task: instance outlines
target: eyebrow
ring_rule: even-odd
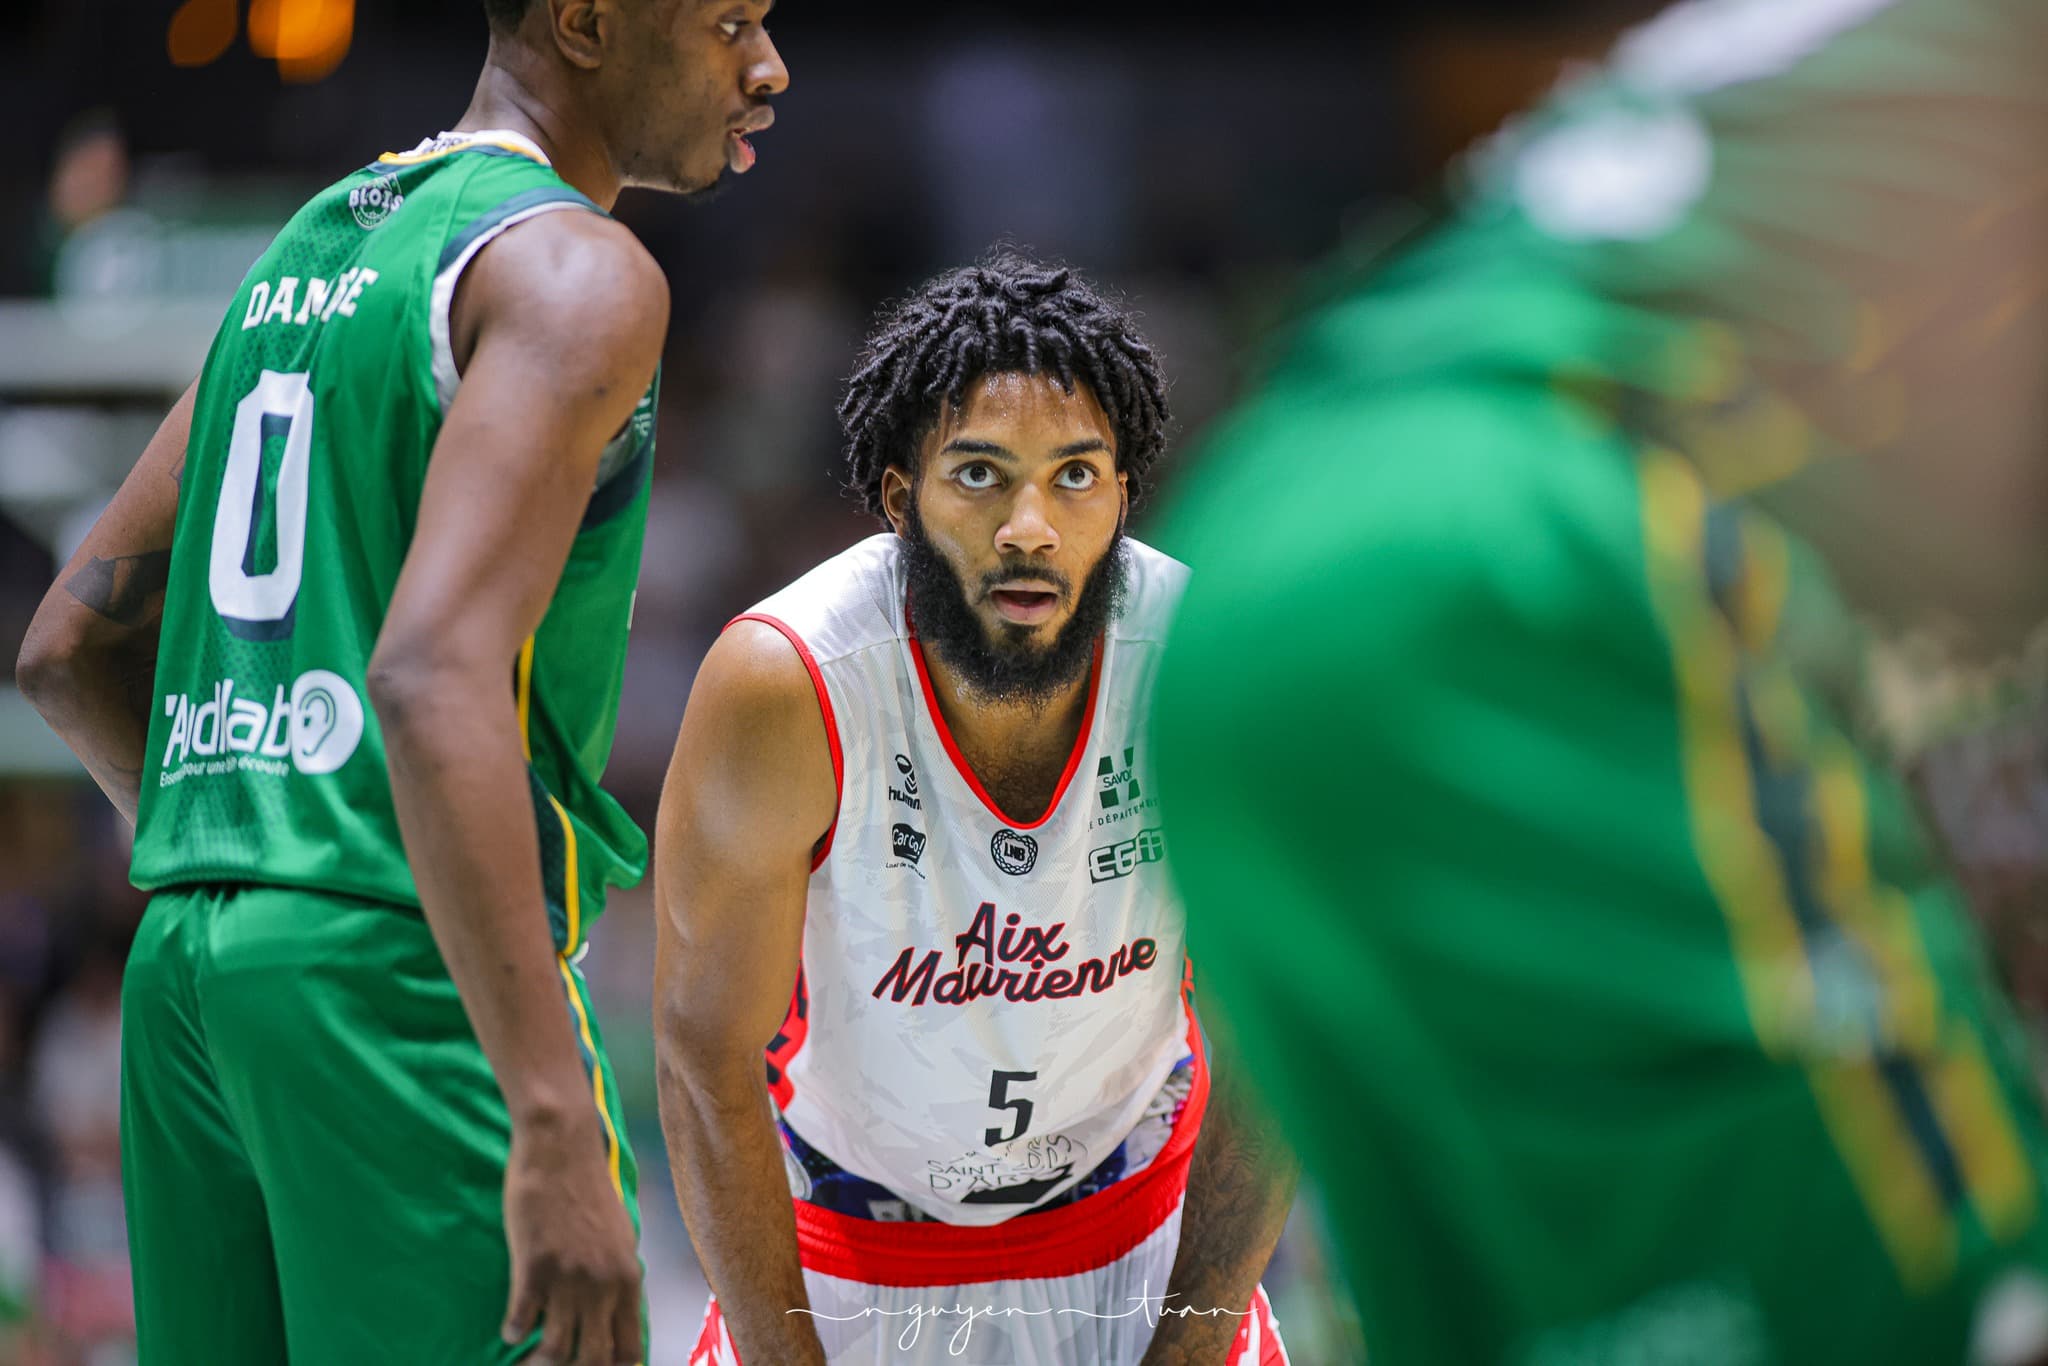
[[[994,457],[1015,462],[1018,458],[1015,453],[996,443],[978,439],[961,437],[947,442],[941,449],[941,453],[959,453]],[[1065,459],[1096,451],[1106,452],[1110,449],[1101,438],[1089,437],[1068,443],[1053,452],[1053,459]]]

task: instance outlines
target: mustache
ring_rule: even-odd
[[[1049,565],[1041,566],[1025,560],[1004,563],[983,575],[980,584],[980,596],[985,599],[993,592],[1019,580],[1034,580],[1043,582],[1056,590],[1062,600],[1070,599],[1073,593],[1071,578]]]

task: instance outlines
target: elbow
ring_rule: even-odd
[[[739,1033],[669,995],[657,998],[654,1015],[657,1072],[661,1091],[676,1097],[688,1096],[695,1106],[719,1109],[735,1104],[752,1105],[766,1088],[765,1061],[761,1042],[746,1042]]]
[[[653,1027],[657,1066],[664,1079],[680,1081],[694,1073],[707,1051],[704,1031],[694,1013],[670,995],[658,993],[654,1008]]]
[[[449,699],[484,695],[470,687],[476,682],[430,646],[380,640],[367,667],[365,679],[366,693],[383,732],[389,737],[431,728],[427,714],[433,706]]]
[[[76,643],[64,640],[58,632],[38,621],[31,624],[15,662],[14,677],[16,688],[39,712],[47,715],[52,705],[72,687],[77,676],[81,655]]]
[[[365,687],[368,700],[381,728],[387,735],[401,730],[418,694],[417,666],[413,661],[397,658],[381,647],[373,655],[366,670]]]

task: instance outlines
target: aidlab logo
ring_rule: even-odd
[[[337,772],[356,751],[365,729],[365,709],[351,683],[331,671],[315,669],[300,674],[289,690],[278,684],[269,703],[237,694],[237,681],[223,679],[199,699],[183,693],[166,695],[162,705],[171,725],[160,765],[160,785],[168,787],[186,778],[240,771],[283,777],[292,771],[315,776]]]

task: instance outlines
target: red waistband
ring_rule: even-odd
[[[906,1223],[861,1219],[798,1201],[794,1205],[801,1263],[809,1270],[866,1284],[897,1287],[948,1286],[1075,1275],[1112,1263],[1143,1242],[1171,1215],[1183,1196],[1194,1147],[1209,1093],[1209,1068],[1192,1008],[1188,1007],[1188,1040],[1194,1056],[1194,1081],[1185,1109],[1166,1145],[1143,1171],[1098,1193],[1045,1213],[1021,1215],[994,1226],[969,1227],[930,1222]]]

